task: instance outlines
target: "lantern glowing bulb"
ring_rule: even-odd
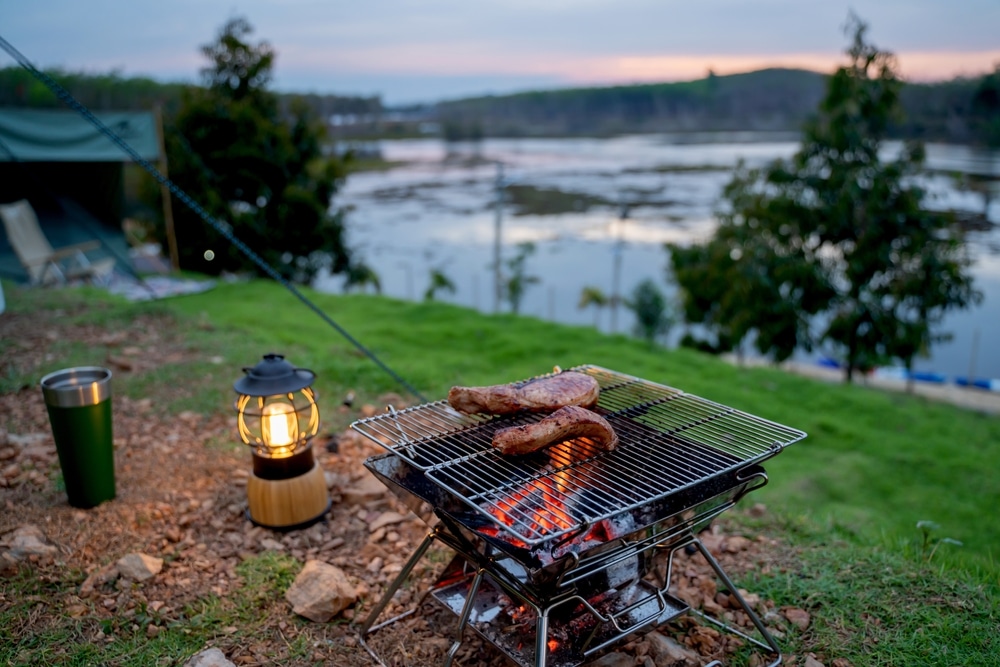
[[[247,484],[249,518],[256,524],[272,528],[289,529],[307,525],[321,518],[331,506],[324,473],[315,458],[310,439],[318,432],[319,416],[314,393],[310,386],[315,378],[313,371],[293,367],[280,355],[270,354],[254,367],[244,369],[246,376],[236,381],[233,387],[239,395],[235,405],[238,415],[238,429],[241,440],[252,449],[253,470]]]
[[[271,403],[264,406],[262,424],[262,440],[273,458],[282,458],[292,456],[292,445],[298,441],[298,420],[293,407],[286,403]]]

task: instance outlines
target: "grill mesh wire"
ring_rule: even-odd
[[[491,447],[493,433],[502,428],[539,421],[544,414],[522,413],[508,416],[466,415],[455,410],[443,400],[358,421],[352,427],[425,473],[426,477],[510,536],[530,547],[558,540],[712,478],[770,458],[786,446],[805,437],[805,433],[666,386],[589,364],[569,369],[595,377],[602,389],[595,411],[606,418],[619,437],[619,446],[612,452],[603,452],[583,437],[521,457],[502,456]]]

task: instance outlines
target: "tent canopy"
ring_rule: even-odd
[[[51,162],[126,162],[131,158],[83,116],[72,111],[30,109],[0,109],[0,161]],[[151,112],[103,112],[95,114],[99,120],[138,152],[145,159],[156,162],[160,157],[156,116]]]
[[[105,248],[124,258],[128,248],[122,230],[122,219],[127,213],[125,168],[132,158],[76,111],[39,109],[0,108],[0,204],[25,199],[29,201],[49,242],[56,247],[99,239]],[[154,112],[101,112],[95,114],[100,121],[132,147],[141,157],[152,162],[161,161],[158,118]],[[22,281],[27,277],[18,263],[5,233],[0,228],[0,276]]]

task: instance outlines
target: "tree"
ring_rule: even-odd
[[[578,309],[582,310],[590,307],[594,307],[594,326],[597,327],[599,323],[598,320],[601,310],[609,305],[609,299],[600,288],[592,286],[585,286],[582,290],[578,305]]]
[[[234,18],[229,21],[220,33],[217,42],[202,47],[202,53],[211,61],[211,65],[202,69],[202,74],[207,87],[221,96],[229,98],[234,101],[240,101],[252,97],[259,97],[259,104],[266,105],[276,100],[266,93],[266,87],[271,79],[271,71],[275,58],[275,52],[267,42],[259,42],[256,46],[245,42],[253,30],[245,18]]]
[[[767,189],[759,185],[766,176],[761,170],[748,170],[741,164],[722,194],[729,206],[719,213],[719,226],[713,238],[705,244],[685,247],[669,244],[671,277],[681,289],[681,302],[685,321],[702,325],[716,340],[695,343],[697,347],[718,352],[741,351],[744,340],[751,337],[758,352],[779,362],[789,358],[797,348],[811,348],[810,325],[811,318],[828,305],[833,293],[827,284],[820,263],[806,260],[801,247],[784,248],[781,225],[775,232],[767,222],[778,213]]]
[[[881,153],[891,124],[898,117],[900,85],[893,56],[865,42],[866,25],[852,15],[847,28],[853,39],[847,53],[851,61],[831,77],[816,117],[805,126],[803,143],[794,157],[758,170],[739,169],[723,194],[724,207],[716,235],[703,247],[688,249],[671,247],[671,268],[683,293],[685,316],[713,327],[736,344],[751,335],[760,351],[781,359],[819,339],[842,350],[848,382],[856,371],[897,358],[910,368],[915,356],[943,336],[936,331],[946,310],[966,307],[981,298],[973,288],[961,231],[949,216],[922,209],[924,193],[916,181],[924,160],[922,145],[907,144],[895,159],[883,160]]]
[[[506,264],[509,271],[509,278],[505,281],[504,288],[505,295],[513,313],[518,314],[523,297],[527,287],[533,284],[537,284],[541,280],[536,276],[526,274],[526,261],[535,252],[536,248],[532,242],[524,242],[517,245],[517,252],[513,258],[507,260]]]
[[[325,128],[302,103],[291,105],[287,115],[281,115],[277,97],[267,90],[275,55],[267,42],[249,43],[252,27],[245,19],[235,18],[222,27],[216,42],[201,49],[211,63],[202,71],[205,87],[193,87],[185,91],[179,111],[170,119],[166,139],[172,179],[213,216],[230,224],[234,234],[286,278],[307,283],[322,267],[339,274],[349,269],[349,254],[343,234],[343,212],[331,212],[331,199],[342,185],[346,172],[344,161],[324,156]],[[213,274],[228,271],[257,270],[254,264],[186,207],[174,205],[181,268]]]
[[[672,313],[668,307],[667,299],[653,281],[647,278],[639,283],[634,289],[629,298],[625,300],[625,304],[636,316],[635,335],[644,339],[652,346],[657,338],[668,333],[674,322]]]
[[[430,283],[424,295],[424,301],[433,301],[439,291],[444,291],[451,294],[455,293],[456,287],[452,280],[444,273],[442,269],[432,269],[430,272]]]
[[[344,272],[345,276],[345,280],[343,284],[343,291],[348,292],[354,288],[358,288],[364,292],[370,284],[376,294],[381,294],[381,284],[379,275],[370,267],[361,260],[351,262]]]
[[[983,77],[973,94],[970,112],[970,122],[977,142],[992,148],[1000,147],[1000,62],[994,68],[993,72]]]

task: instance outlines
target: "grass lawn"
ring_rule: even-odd
[[[1000,500],[1000,419],[916,397],[855,386],[832,385],[766,368],[740,368],[689,350],[664,350],[624,336],[607,336],[587,327],[573,327],[506,315],[490,316],[442,303],[414,303],[361,295],[327,295],[305,292],[319,307],[429,400],[441,399],[453,384],[494,384],[531,376],[551,369],[589,363],[644,377],[805,431],[810,435],[766,464],[772,482],[753,497],[793,518],[863,543],[907,550],[919,549],[925,537],[917,522],[933,522],[930,540],[951,539],[963,545],[942,544],[934,560],[989,571],[994,582],[1000,569],[996,561],[1000,537],[1000,516],[994,511]],[[349,389],[369,403],[386,390],[406,394],[402,387],[279,285],[266,282],[226,285],[202,294],[167,301],[160,305],[203,325],[199,333],[239,342],[225,353],[224,367],[236,378],[240,367],[253,364],[263,352],[282,351],[293,362],[318,372],[317,389],[334,406]]]
[[[918,397],[855,386],[833,385],[767,368],[741,368],[693,351],[653,348],[634,338],[604,335],[588,327],[574,327],[507,315],[485,315],[443,303],[414,303],[364,295],[327,295],[304,290],[308,298],[429,401],[443,398],[450,386],[501,383],[580,364],[596,364],[658,382],[806,431],[809,436],[765,464],[772,482],[752,497],[789,517],[856,541],[899,549],[918,549],[925,537],[917,522],[931,522],[931,540],[954,539],[963,545],[945,544],[934,554],[934,560],[988,571],[996,582],[1000,536],[1000,419]],[[190,382],[193,390],[173,408],[210,411],[232,403],[232,382],[264,353],[274,351],[319,374],[316,384],[331,430],[349,426],[335,421],[335,407],[348,391],[355,391],[359,402],[374,403],[383,392],[407,393],[406,389],[281,286],[267,281],[223,285],[201,294],[153,303],[92,310],[93,319],[128,318],[135,309],[166,310],[188,320],[191,344],[214,350],[215,366],[192,377],[188,368],[163,369],[142,382]],[[44,293],[48,299],[80,298],[81,290]],[[74,350],[70,340],[65,353],[87,364],[88,349]],[[106,302],[108,297],[96,291],[91,298]]]
[[[748,497],[746,504],[763,503],[771,510],[763,520],[741,511],[726,513],[747,535],[772,535],[796,547],[798,556],[784,567],[749,574],[737,583],[781,604],[809,608],[817,621],[807,631],[781,639],[787,650],[799,653],[820,648],[855,665],[996,665],[1000,624],[1000,519],[995,510],[1000,498],[1000,419],[911,396],[855,386],[833,385],[767,368],[741,368],[693,351],[657,349],[631,338],[507,315],[490,316],[442,303],[412,303],[361,295],[325,295],[303,290],[311,300],[428,400],[442,399],[453,384],[497,384],[579,364],[595,364],[650,379],[808,432],[808,437],[764,464],[772,483]],[[144,383],[166,383],[186,389],[155,409],[174,415],[189,410],[210,413],[232,410],[233,382],[266,352],[280,352],[297,365],[315,370],[325,430],[340,431],[350,420],[335,409],[350,390],[360,403],[376,404],[384,392],[407,393],[399,383],[279,285],[256,281],[221,285],[206,293],[145,304],[129,304],[95,290],[18,290],[5,286],[9,309],[61,309],[85,299],[91,307],[73,316],[75,325],[124,323],[141,311],[168,314],[181,324],[190,354],[187,360],[120,380],[131,395],[142,395]],[[22,368],[15,347],[0,339],[0,393],[36,385],[41,374],[69,365],[104,365],[106,352],[61,339],[43,368]],[[216,624],[237,625],[227,617]]]

